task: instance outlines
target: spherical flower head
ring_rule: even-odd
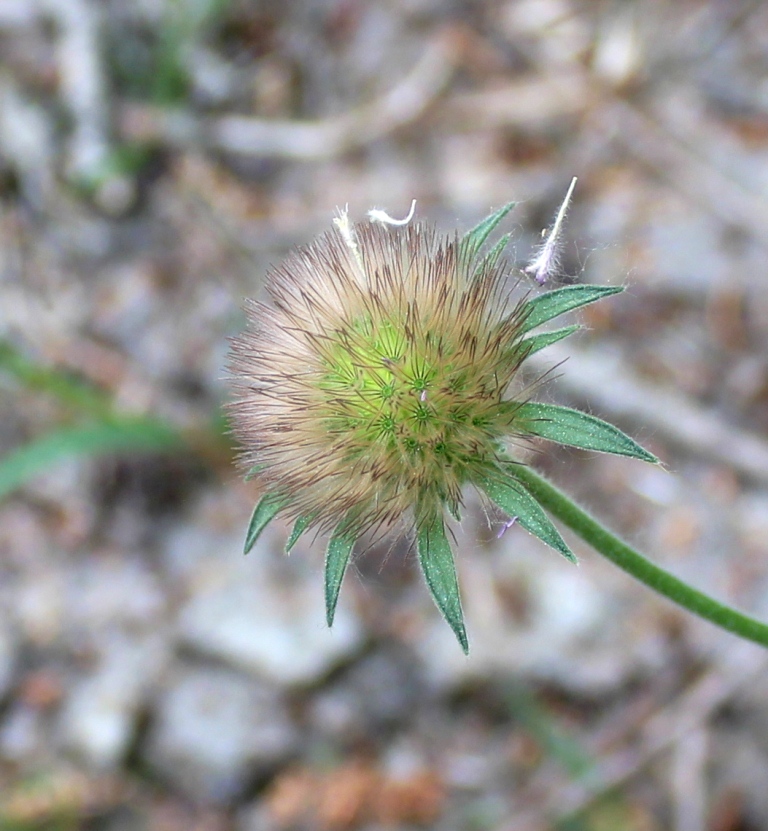
[[[571,333],[575,327],[535,335],[530,330],[553,317],[618,289],[577,286],[512,301],[510,273],[500,258],[506,239],[488,253],[481,253],[486,238],[511,206],[507,206],[464,237],[439,235],[421,222],[393,228],[384,224],[350,225],[344,212],[335,228],[292,254],[267,277],[269,303],[247,302],[249,329],[232,343],[231,371],[235,397],[230,412],[244,467],[257,477],[266,492],[251,521],[247,549],[271,517],[282,511],[297,521],[288,547],[311,526],[332,533],[326,557],[326,601],[330,625],[352,546],[361,534],[405,521],[414,529],[421,568],[436,602],[466,650],[467,644],[453,559],[444,524],[445,511],[458,518],[464,487],[474,485],[534,534],[569,558],[574,557],[537,503],[514,478],[515,462],[508,452],[524,437],[537,435],[578,446],[594,445],[595,424],[615,443],[619,435],[625,445],[594,448],[650,456],[610,425],[576,411],[528,402],[518,379],[520,366],[531,353]]]
[[[338,232],[331,232],[288,258],[273,274],[269,286],[273,307],[248,304],[252,330],[233,344],[234,366],[240,394],[232,418],[247,467],[263,465],[262,479],[267,487],[294,497],[289,511],[331,527],[345,521],[360,532],[409,514],[435,513],[444,504],[457,513],[463,486],[498,457],[501,440],[513,430],[515,405],[505,397],[525,353],[519,348],[520,306],[510,309],[504,294],[504,272],[498,267],[476,270],[456,239],[439,239],[433,230],[417,223],[399,231],[370,223],[355,229],[360,262]]]

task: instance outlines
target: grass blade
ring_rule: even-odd
[[[48,366],[28,358],[18,349],[7,341],[0,341],[0,372],[4,372],[13,377],[27,388],[40,391],[53,396],[66,405],[78,412],[104,417],[111,412],[111,405],[108,395],[86,382],[81,381],[71,374],[58,368]]]
[[[147,419],[116,419],[99,423],[61,428],[43,435],[16,449],[0,460],[0,498],[25,484],[29,480],[51,468],[55,464],[68,458],[134,450],[151,450],[155,451],[177,449],[185,444],[179,433],[165,423]]]

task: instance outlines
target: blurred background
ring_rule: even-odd
[[[768,664],[763,653],[672,607],[569,537],[582,562],[576,569],[515,526],[497,540],[501,522],[472,503],[457,539],[471,654],[466,660],[428,597],[407,544],[361,553],[347,576],[333,632],[322,622],[322,541],[301,540],[289,559],[281,554],[288,528],[275,522],[247,559],[240,552],[257,489],[236,476],[222,412],[227,338],[242,328],[241,298],[260,294],[268,265],[327,228],[338,205],[360,220],[373,205],[402,216],[416,197],[418,217],[462,232],[512,198],[521,203],[505,224],[514,234],[509,260],[522,266],[578,175],[558,280],[627,285],[627,291],[580,314],[588,328],[564,352],[557,345],[537,356],[536,373],[562,363],[543,395],[613,420],[664,460],[665,469],[564,449],[541,453],[536,465],[659,562],[714,595],[768,618],[768,3],[739,0],[320,0],[306,4],[243,0],[0,0],[0,830],[253,831],[435,828],[447,831],[757,831],[768,828]]]

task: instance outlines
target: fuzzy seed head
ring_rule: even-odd
[[[249,553],[267,523],[279,513],[296,518],[286,551],[312,526],[331,532],[324,559],[326,619],[332,625],[343,576],[360,533],[404,520],[412,521],[419,564],[429,592],[466,653],[468,645],[453,551],[445,525],[445,510],[458,518],[463,488],[470,484],[509,517],[499,536],[515,523],[572,562],[577,560],[544,510],[511,444],[532,437],[569,446],[656,462],[657,458],[611,424],[571,408],[528,401],[516,381],[521,364],[531,355],[572,334],[579,326],[541,330],[542,324],[622,290],[619,286],[567,285],[512,302],[507,271],[499,261],[510,234],[486,249],[487,238],[515,205],[508,202],[461,237],[439,237],[432,227],[409,223],[414,209],[401,221],[378,209],[369,213],[372,224],[352,225],[345,209],[334,220],[334,230],[295,252],[268,276],[269,303],[248,302],[249,328],[233,342],[230,368],[236,397],[230,407],[233,429],[242,447],[241,461],[250,476],[258,476],[265,492],[253,510],[243,550]],[[574,182],[545,244],[546,259],[534,264],[537,281],[550,267]]]
[[[242,448],[243,467],[256,470],[266,490],[286,496],[288,515],[312,517],[312,524],[329,529],[344,520],[358,532],[395,521],[415,509],[418,516],[458,510],[463,486],[496,459],[506,437],[515,433],[515,403],[508,398],[518,369],[527,352],[521,344],[521,305],[510,304],[505,269],[479,260],[455,238],[443,238],[422,223],[394,228],[375,223],[335,229],[294,253],[268,276],[269,305],[248,301],[249,330],[233,341],[231,368],[236,397],[230,408],[234,432]]]

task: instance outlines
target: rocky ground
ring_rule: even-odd
[[[220,417],[228,337],[242,328],[241,299],[259,294],[268,265],[327,227],[338,205],[360,220],[372,205],[403,215],[416,197],[418,216],[461,231],[513,198],[511,262],[524,266],[574,174],[579,177],[557,281],[626,285],[628,291],[581,314],[589,328],[570,347],[542,352],[535,371],[558,367],[543,395],[614,420],[664,460],[663,470],[620,458],[546,448],[535,464],[655,559],[706,591],[768,619],[768,231],[768,6],[759,2],[518,0],[470,3],[406,0],[293,4],[239,0],[1,0],[0,5],[0,338],[40,372],[23,376],[0,363],[0,485],[9,454],[71,424],[93,424],[98,405],[62,393],[51,377],[78,378],[123,414],[150,414],[174,425],[186,444],[161,452],[62,454],[0,501],[0,830],[249,831],[328,829],[751,831],[768,827],[768,657],[668,604],[569,537],[582,563],[574,569],[516,526],[497,539],[501,522],[472,503],[457,539],[471,654],[464,658],[424,589],[407,542],[364,553],[347,576],[333,631],[325,629],[322,599],[322,540],[302,539],[288,559],[281,552],[289,529],[277,521],[243,559],[243,534],[258,491],[235,473]]]

